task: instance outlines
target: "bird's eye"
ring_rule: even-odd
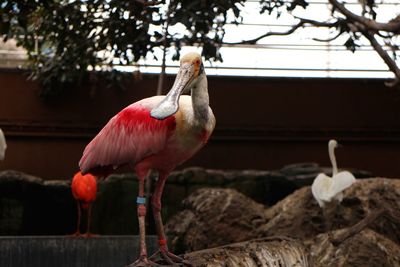
[[[195,62],[196,65],[199,65],[200,64],[200,60],[198,59],[196,59]]]

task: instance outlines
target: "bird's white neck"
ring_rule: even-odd
[[[328,147],[329,155],[332,166],[332,176],[336,175],[338,172],[337,166],[336,159],[334,151],[336,147],[336,144],[330,143],[329,143]]]
[[[207,79],[205,74],[201,74],[201,75],[198,79],[197,83],[194,86],[191,91],[192,104],[194,113],[195,118],[196,116],[196,121],[197,121],[201,124],[206,124],[208,120],[209,110],[209,99],[208,90]]]

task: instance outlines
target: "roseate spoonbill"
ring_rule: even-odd
[[[0,160],[4,160],[5,154],[5,152],[7,148],[7,146],[4,134],[2,130],[0,128]]]
[[[160,257],[169,264],[180,263],[188,264],[186,261],[168,251],[161,215],[161,197],[166,180],[170,172],[178,165],[190,158],[202,147],[206,144],[215,126],[215,118],[209,104],[209,99],[206,76],[200,55],[196,53],[189,53],[181,58],[179,70],[172,88],[166,96],[156,96],[144,99],[134,103],[125,108],[112,118],[92,141],[86,147],[79,163],[82,173],[97,173],[114,168],[127,163],[132,164],[138,177],[139,189],[137,200],[137,210],[139,223],[140,241],[140,256],[131,266],[155,265],[154,259]],[[159,251],[154,255],[148,258],[145,241],[145,218],[146,212],[144,190],[144,182],[150,170],[156,170],[159,175],[151,202],[159,243]],[[191,91],[191,96],[180,95],[187,91]]]
[[[325,205],[333,200],[338,200],[336,201],[341,202],[343,197],[343,191],[352,185],[356,180],[354,176],[350,172],[346,171],[338,172],[334,150],[338,145],[337,140],[330,140],[328,144],[329,156],[331,161],[332,167],[332,177],[328,176],[321,172],[315,179],[312,184],[311,189],[313,195],[316,200],[322,209]]]
[[[92,202],[96,199],[97,188],[97,184],[96,179],[93,175],[89,174],[84,175],[80,172],[78,172],[74,175],[71,186],[73,196],[76,200],[77,204],[78,215],[77,222],[77,231],[72,236],[81,236],[80,227],[81,217],[81,209],[87,210],[87,229],[86,233],[81,235],[85,237],[89,237],[94,235],[90,233],[91,215],[91,206]]]

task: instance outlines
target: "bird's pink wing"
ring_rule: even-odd
[[[158,120],[151,117],[148,106],[141,104],[142,101],[133,104],[124,109],[111,119],[99,133],[87,146],[79,163],[82,173],[87,173],[98,168],[116,167],[128,163],[135,163],[152,154],[156,153],[164,148],[169,137],[175,128],[175,118],[172,116],[163,120]]]

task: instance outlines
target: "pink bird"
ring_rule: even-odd
[[[78,172],[74,175],[71,186],[73,196],[77,202],[78,215],[77,222],[77,231],[71,236],[77,236],[90,237],[94,235],[90,233],[91,215],[91,206],[92,202],[96,199],[97,188],[97,184],[96,179],[93,175],[89,174],[84,175],[80,172]],[[81,206],[83,210],[87,210],[87,230],[85,234],[81,235],[80,231],[81,213]]]
[[[160,258],[169,264],[181,263],[191,265],[180,257],[169,252],[161,216],[161,197],[166,180],[171,171],[191,157],[206,144],[215,126],[215,118],[209,104],[209,99],[206,76],[200,55],[196,53],[189,53],[180,59],[180,68],[172,88],[166,96],[156,96],[144,99],[134,103],[125,108],[112,118],[91,142],[87,146],[79,163],[82,173],[104,173],[125,164],[133,165],[139,181],[139,190],[137,200],[137,210],[139,223],[140,241],[140,254],[137,260],[129,266],[158,266],[153,259]],[[145,220],[146,212],[144,190],[144,181],[151,170],[157,171],[159,175],[151,201],[159,243],[159,251],[152,256],[148,258],[145,241]],[[181,94],[188,91],[192,91],[190,96]]]

